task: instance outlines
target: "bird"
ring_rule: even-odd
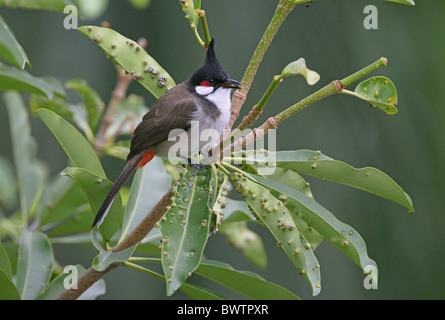
[[[212,39],[208,46],[204,65],[191,74],[186,80],[167,91],[154,103],[152,107],[144,116],[134,131],[126,164],[99,208],[92,225],[92,229],[101,225],[119,191],[135,170],[143,167],[156,156],[167,157],[172,149],[178,150],[177,139],[170,138],[173,132],[179,132],[176,136],[186,141],[188,145],[193,144],[192,138],[196,140],[196,136],[191,135],[193,124],[198,124],[199,133],[211,129],[220,136],[227,125],[231,114],[231,89],[239,89],[242,85],[237,81],[232,79],[220,64],[216,56],[214,46],[216,41]],[[189,148],[189,154],[200,151]],[[202,142],[196,144],[199,150],[202,146]]]

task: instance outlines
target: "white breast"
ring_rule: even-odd
[[[215,104],[221,113],[214,123],[214,129],[218,130],[221,135],[223,131],[228,123],[230,119],[231,113],[231,101],[230,97],[231,89],[220,87],[216,91],[212,93],[207,95],[206,98],[207,99]]]

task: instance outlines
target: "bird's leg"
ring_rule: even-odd
[[[212,166],[209,164],[201,163],[197,163],[196,160],[192,159],[193,158],[188,157],[186,163],[182,162],[181,164],[185,169],[186,165],[194,167],[196,170],[195,174],[192,174],[195,176],[199,175],[202,168],[208,168]]]

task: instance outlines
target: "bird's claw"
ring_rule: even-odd
[[[196,170],[196,172],[192,175],[196,176],[200,174],[202,168],[208,168],[212,166],[209,164],[196,163],[190,158],[187,159],[187,163],[189,166],[193,166]],[[186,164],[182,163],[181,163],[184,168],[186,167]]]

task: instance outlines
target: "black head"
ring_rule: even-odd
[[[215,53],[214,46],[215,41],[212,39],[209,45],[204,66],[194,72],[190,78],[190,83],[192,87],[203,86],[214,87],[216,91],[216,89],[220,87],[235,88],[235,89],[240,88],[240,83],[234,80],[230,79],[228,73],[223,69],[218,60]]]

